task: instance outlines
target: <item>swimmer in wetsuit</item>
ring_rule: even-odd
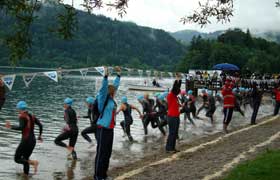
[[[214,95],[213,97],[213,93],[210,89],[208,92],[208,109],[206,113],[206,117],[209,117],[211,121],[212,125],[214,123],[214,119],[213,116],[216,110],[216,101]]]
[[[149,95],[147,94],[145,94],[143,98],[141,95],[141,99],[139,96],[138,99],[138,100],[141,104],[143,108],[143,117],[142,121],[143,123],[145,136],[146,135],[148,134],[148,130],[147,128],[150,122],[151,122],[151,124],[152,128],[156,128],[158,127],[162,134],[165,135],[165,131],[162,126],[160,126],[159,118],[158,118],[157,114],[154,110],[153,108],[154,106],[154,100],[149,98]]]
[[[123,98],[122,96],[121,103],[122,103],[120,107],[117,112],[117,114],[122,111],[124,116],[124,119],[120,124],[125,134],[127,134],[128,137],[131,142],[133,141],[133,137],[131,135],[130,131],[130,127],[133,123],[133,118],[131,114],[132,112],[132,110],[136,110],[139,114],[140,118],[142,118],[142,115],[139,109],[133,105],[129,104],[128,103],[127,98],[125,95]]]
[[[15,162],[23,165],[24,174],[27,176],[29,173],[30,165],[34,167],[34,171],[36,175],[37,171],[37,170],[39,162],[36,160],[31,160],[29,159],[35,147],[36,143],[36,139],[34,133],[34,126],[35,124],[39,126],[39,135],[38,140],[42,141],[41,134],[42,136],[43,127],[39,120],[33,115],[29,114],[26,109],[27,109],[27,105],[25,101],[21,101],[17,103],[17,108],[19,111],[19,125],[17,126],[11,126],[10,122],[8,120],[6,123],[6,128],[12,129],[15,130],[22,131],[22,136],[21,141],[18,147],[17,146],[16,152],[14,158]]]
[[[54,141],[56,145],[67,148],[67,149],[71,154],[73,159],[75,160],[77,159],[77,155],[74,149],[77,140],[78,134],[77,118],[76,113],[71,107],[73,102],[74,101],[70,98],[66,98],[64,101],[64,120],[66,121],[66,125],[63,130],[63,131]],[[68,139],[69,139],[69,143],[68,147],[64,142],[61,141]]]
[[[90,122],[90,126],[84,129],[81,133],[81,134],[85,140],[86,140],[90,143],[92,143],[92,141],[90,137],[86,134],[96,133],[96,129],[97,127],[96,123],[98,118],[99,117],[95,111],[95,109],[97,105],[96,101],[93,97],[89,97],[86,99],[86,103],[88,107],[88,111],[87,116],[83,116],[83,118],[89,118]]]
[[[201,110],[206,109],[207,111],[208,107],[208,95],[205,89],[203,89],[202,92],[203,93],[199,96],[201,96],[203,100],[203,104],[201,106],[198,110],[197,112],[197,116],[198,116]]]

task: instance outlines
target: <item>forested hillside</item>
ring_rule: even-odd
[[[38,16],[31,28],[32,32],[32,48],[30,52],[31,57],[21,60],[18,66],[54,67],[81,67],[101,65],[120,65],[138,68],[154,68],[162,70],[174,70],[175,66],[184,56],[186,48],[178,42],[165,31],[146,27],[142,27],[130,22],[122,22],[102,16],[91,15],[85,12],[78,11],[78,29],[73,39],[69,40],[62,40],[55,34],[51,33],[51,30],[57,27],[56,17],[58,13],[63,10],[61,7],[49,7],[44,6],[37,15]],[[1,12],[0,29],[0,65],[9,65],[9,55],[7,47],[5,47],[4,38],[11,31],[11,27],[13,20]]]
[[[181,71],[186,71],[189,69],[211,69],[214,64],[221,63],[232,63],[237,65],[243,70],[248,69],[253,72],[257,72],[262,73],[266,72],[269,73],[280,72],[280,45],[274,42],[270,42],[264,39],[258,38],[253,38],[250,33],[249,30],[245,33],[239,29],[235,29],[233,30],[229,30],[222,34],[215,40],[204,39],[200,36],[194,37],[191,42],[188,52],[185,57],[178,66],[177,69]]]

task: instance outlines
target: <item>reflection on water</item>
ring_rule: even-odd
[[[95,146],[91,146],[79,135],[76,149],[78,157],[77,161],[67,160],[67,150],[54,145],[53,141],[60,132],[64,125],[63,114],[63,101],[65,97],[71,97],[75,100],[73,107],[81,118],[87,111],[84,101],[86,97],[92,95],[96,95],[96,85],[99,87],[100,79],[96,82],[96,77],[88,77],[84,80],[79,76],[69,76],[56,83],[45,77],[36,77],[29,88],[25,88],[21,79],[17,78],[12,92],[8,93],[6,104],[0,113],[0,158],[1,162],[0,175],[0,179],[22,179],[22,175],[17,175],[22,172],[22,166],[15,163],[13,160],[14,153],[20,140],[20,133],[13,131],[7,131],[3,126],[6,120],[11,120],[12,124],[17,123],[17,116],[15,108],[16,102],[20,100],[26,100],[29,105],[30,109],[42,122],[44,126],[44,131],[43,133],[44,143],[38,143],[31,158],[39,160],[40,164],[38,174],[33,176],[31,180],[42,179],[81,179],[93,176],[94,170]],[[142,125],[137,113],[133,112],[134,121],[131,130],[132,135],[135,140],[134,144],[130,142],[123,136],[123,132],[119,124],[123,119],[122,112],[117,118],[117,124],[115,130],[113,152],[111,160],[111,167],[121,166],[133,161],[140,159],[147,154],[152,153],[164,148],[165,141],[158,129],[149,129],[149,135],[145,136]],[[209,135],[222,130],[222,119],[223,115],[220,106],[215,113],[216,122],[213,126],[205,116],[205,112],[201,112],[202,120],[195,120],[195,127],[181,117],[180,138],[180,142],[188,142],[200,137]],[[136,97],[141,92],[127,92],[126,85],[130,83],[140,82],[138,78],[123,78],[116,99],[118,103],[124,94],[128,96],[128,101],[141,109],[140,104],[136,102]],[[247,108],[245,118],[238,113],[234,113],[231,127],[235,127],[249,123],[250,117],[252,112],[251,108]],[[267,114],[271,114],[272,110],[271,105],[262,105],[260,109],[258,117],[262,117]],[[78,123],[80,132],[89,125],[89,120],[80,118]],[[172,84],[172,80],[165,80],[161,83],[169,88]],[[90,136],[94,139],[93,135]]]

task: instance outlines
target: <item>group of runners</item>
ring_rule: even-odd
[[[256,124],[256,119],[258,111],[264,92],[259,88],[257,83],[254,83],[252,88],[247,88],[239,87],[237,82],[230,79],[225,81],[220,93],[205,89],[196,97],[191,89],[181,90],[181,74],[177,73],[174,83],[170,91],[161,93],[157,93],[152,97],[147,93],[136,97],[142,107],[142,111],[134,104],[129,103],[126,96],[121,97],[121,103],[118,108],[115,100],[115,96],[119,86],[121,69],[118,67],[114,68],[117,74],[113,84],[109,84],[108,79],[109,73],[105,66],[105,74],[103,78],[102,85],[96,97],[89,97],[85,100],[87,105],[88,111],[87,115],[82,118],[89,118],[89,126],[82,130],[81,134],[84,139],[90,143],[94,143],[89,134],[93,134],[97,145],[96,150],[94,180],[106,179],[112,150],[114,133],[114,128],[116,124],[116,116],[122,112],[124,119],[120,123],[124,133],[127,137],[129,141],[134,142],[133,138],[131,134],[131,126],[133,122],[132,110],[137,111],[143,124],[144,134],[148,135],[148,127],[150,123],[152,128],[158,128],[162,135],[166,136],[168,128],[168,133],[166,145],[166,153],[177,153],[176,144],[180,123],[180,116],[182,113],[185,121],[189,120],[191,124],[195,126],[195,119],[201,119],[199,115],[203,109],[207,110],[205,116],[209,118],[211,123],[215,122],[214,114],[218,106],[223,106],[224,119],[223,120],[223,131],[228,134],[228,126],[231,121],[233,112],[237,111],[244,117],[244,110],[249,104],[253,110],[251,118],[251,125]],[[19,112],[19,125],[13,125],[8,121],[6,121],[6,127],[12,129],[22,131],[22,138],[15,154],[15,162],[23,165],[24,174],[28,176],[30,165],[34,167],[35,172],[37,172],[38,160],[30,160],[30,157],[36,144],[36,139],[34,133],[34,126],[37,125],[40,131],[37,140],[42,141],[43,126],[38,119],[27,111],[28,107],[26,101],[19,101],[16,107]],[[78,122],[76,112],[72,107],[73,99],[67,97],[64,101],[64,119],[66,124],[61,134],[55,138],[54,143],[59,146],[66,148],[74,160],[78,159],[75,147],[79,133]],[[276,100],[274,114],[277,115],[280,107],[280,86],[277,86],[274,91],[275,99]],[[4,84],[0,80],[0,95],[5,94]],[[0,103],[3,102],[0,108],[0,110],[5,101],[5,97],[0,97]],[[202,102],[197,111],[197,98],[200,102],[200,97]],[[69,139],[68,145],[62,141]]]

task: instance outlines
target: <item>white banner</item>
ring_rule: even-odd
[[[80,69],[80,72],[83,78],[85,78],[89,70],[87,69]]]
[[[105,74],[105,70],[103,66],[99,66],[101,67],[95,67],[95,68],[103,77]]]
[[[112,67],[108,67],[108,71],[109,75],[112,75],[114,70],[114,68]]]
[[[26,87],[29,87],[29,85],[35,77],[37,74],[35,73],[33,74],[28,74],[21,76],[23,77],[23,81],[24,81]]]
[[[4,83],[9,89],[9,90],[13,90],[12,89],[16,76],[15,74],[11,75],[6,75],[1,78]]]
[[[143,74],[143,70],[138,70],[139,75],[141,78]]]
[[[57,73],[56,71],[52,71],[48,72],[44,72],[44,76],[45,75],[51,79],[57,82],[58,82],[58,78]]]
[[[128,76],[130,76],[132,71],[133,71],[133,69],[127,68],[126,68],[128,72],[127,73]]]
[[[172,72],[168,72],[169,76],[172,78],[173,77],[173,73]]]
[[[162,77],[163,79],[163,77],[165,73],[164,72],[160,72],[161,79]]]

